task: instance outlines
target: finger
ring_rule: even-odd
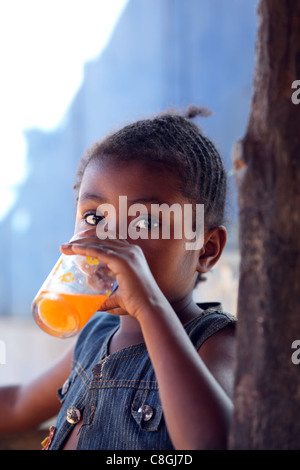
[[[89,256],[101,259],[101,260],[105,257],[109,257],[110,260],[114,257],[121,257],[126,256],[122,247],[112,246],[107,246],[96,244],[79,244],[73,243],[75,244],[65,244],[60,247],[61,251],[66,254],[76,254],[85,256]]]
[[[99,310],[106,311],[110,311],[112,310],[121,308],[120,301],[120,296],[116,293],[114,294],[113,294],[105,300],[99,309]]]
[[[97,244],[96,246],[77,244],[73,244],[71,245],[67,245],[65,249],[63,244],[61,248],[62,253],[69,255],[77,255],[88,256],[94,258],[96,258],[100,261],[106,264],[111,271],[116,275],[121,271],[123,266],[126,266],[126,254],[121,248],[115,247],[113,249]]]
[[[100,243],[99,241],[92,240],[88,241],[74,241],[64,244],[62,244],[60,248],[61,252],[67,255],[74,254],[80,254],[90,256],[101,257],[105,254],[120,253],[126,248],[123,244],[109,243]]]
[[[80,254],[84,255],[97,257],[105,255],[113,254],[126,255],[126,252],[131,246],[127,241],[125,245],[124,242],[116,240],[105,240],[100,242],[99,240],[95,241],[95,238],[90,239],[80,239],[68,242],[69,243],[62,244],[60,248],[61,252],[67,255],[74,254]]]
[[[61,245],[60,249],[62,253],[67,254],[78,254],[86,256],[91,256],[99,258],[100,257],[101,259],[107,255],[112,254],[114,250],[112,250],[107,247],[97,244],[97,245],[77,243],[69,243]]]
[[[88,237],[71,239],[68,243],[69,244],[88,244],[114,246],[128,246],[129,242],[128,241],[124,239],[108,238],[102,238],[104,239],[94,236],[92,237]]]
[[[99,309],[99,311],[105,311],[111,314],[120,316],[121,315],[128,315],[128,314],[122,302],[122,299],[117,287],[117,289],[113,292],[114,293],[107,298],[105,300],[102,304]]]

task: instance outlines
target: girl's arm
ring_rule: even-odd
[[[116,276],[119,289],[103,304],[102,309],[115,313],[125,312],[136,318],[140,325],[156,375],[165,418],[169,433],[175,449],[207,449],[226,448],[227,439],[232,408],[232,403],[220,384],[228,384],[227,389],[231,389],[232,362],[221,341],[222,336],[226,339],[226,343],[232,344],[232,336],[230,328],[206,341],[198,354],[173,309],[159,288],[151,272],[140,247],[118,240],[103,240],[100,244],[98,239],[90,239],[78,240],[62,246],[61,250],[66,254],[79,254],[96,257],[107,264],[109,268]]]
[[[232,387],[233,363],[230,352],[233,352],[232,331],[230,327],[208,339],[200,350],[201,357],[203,348],[203,360],[197,353],[176,315],[168,305],[157,305],[153,308],[149,308],[140,319],[142,329],[159,385],[159,389],[166,422],[175,449],[222,449],[226,448],[232,408],[232,404],[224,388],[229,392]],[[229,344],[229,351],[225,346]]]
[[[57,389],[62,385],[69,375],[71,370],[71,363],[73,352],[73,346],[62,358],[47,370],[38,378],[24,385],[6,386],[0,388],[0,433],[4,433],[24,430],[33,428],[56,415],[61,406],[57,396]]]

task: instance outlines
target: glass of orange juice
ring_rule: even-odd
[[[66,255],[62,254],[32,302],[32,312],[36,322],[46,332],[54,336],[62,338],[67,338],[76,335],[99,308],[107,297],[116,289],[116,283],[114,275],[110,272],[106,265],[97,259],[80,255]]]

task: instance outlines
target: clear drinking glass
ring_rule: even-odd
[[[76,335],[99,308],[107,297],[115,290],[117,284],[114,276],[104,263],[95,258],[78,255],[66,255],[62,254],[35,297],[32,304],[32,312],[36,322],[46,332],[54,336],[62,338],[67,338]],[[76,235],[72,238],[82,238],[82,233]]]

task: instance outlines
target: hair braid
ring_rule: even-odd
[[[199,127],[189,119],[198,115],[207,116],[209,112],[195,106],[190,106],[184,115],[172,111],[161,114],[151,119],[141,120],[126,126],[109,136],[101,142],[90,147],[82,159],[78,171],[78,180],[74,187],[78,193],[83,174],[90,161],[105,155],[109,155],[119,161],[141,161],[146,164],[152,165],[158,163],[166,166],[178,175],[181,182],[181,190],[184,195],[198,203],[203,203],[205,210],[205,218],[208,228],[219,225],[223,223],[226,194],[226,175],[220,155],[211,141],[203,135]]]

